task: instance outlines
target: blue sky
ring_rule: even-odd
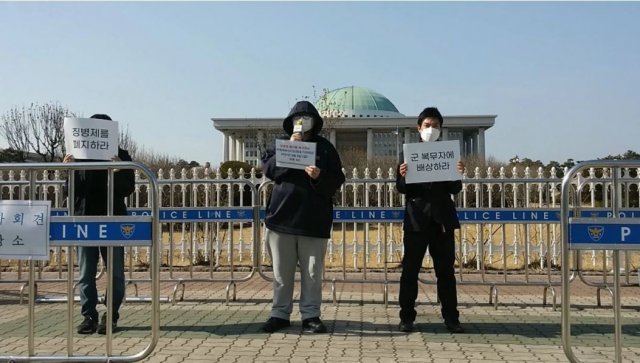
[[[107,113],[129,129],[137,143],[156,151],[189,160],[218,165],[222,158],[222,135],[212,127],[211,117],[284,117],[297,99],[313,95],[313,89],[332,89],[353,85],[370,88],[388,97],[404,115],[416,115],[425,107],[435,105],[446,115],[497,114],[496,125],[486,132],[487,154],[505,162],[514,155],[545,161],[586,160],[640,149],[640,96],[640,2],[579,2],[393,2],[257,3],[253,2],[31,3],[0,3],[0,113],[33,102],[58,102],[86,118],[94,113]]]

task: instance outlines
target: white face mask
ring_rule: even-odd
[[[308,131],[312,129],[313,127],[314,119],[310,116],[300,116],[293,119],[293,133],[303,133]]]
[[[439,138],[440,134],[440,130],[436,128],[430,127],[426,128],[421,129],[420,133],[421,139],[425,142],[430,142],[435,141]]]

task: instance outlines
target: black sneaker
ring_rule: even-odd
[[[398,327],[399,331],[407,333],[413,332],[414,330],[414,324],[411,322],[407,322],[401,321]]]
[[[310,330],[314,333],[326,333],[327,329],[323,322],[317,317],[312,318],[304,319],[302,323],[303,323],[303,328],[306,330]]]
[[[99,334],[105,335],[107,330],[106,322],[107,320],[107,314],[103,313],[99,324],[97,328],[98,335]],[[116,321],[112,321],[112,333],[116,332],[117,325]]]
[[[464,333],[464,330],[459,321],[455,320],[457,321],[445,321],[445,325],[447,329],[450,333],[457,334]]]
[[[290,321],[288,320],[274,317],[270,317],[265,323],[262,327],[262,331],[269,333],[272,333],[282,329],[290,326]]]
[[[80,334],[92,334],[96,332],[98,324],[97,319],[95,319],[89,316],[85,316],[83,322],[77,326],[77,332]]]

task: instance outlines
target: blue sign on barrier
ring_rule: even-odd
[[[133,219],[129,217],[122,218],[122,221],[104,220],[100,220],[101,217],[83,217],[85,218],[67,221],[52,221],[50,224],[50,246],[150,246],[152,242],[152,223],[151,219]]]
[[[560,208],[501,209],[491,208],[484,209],[462,208],[457,210],[460,223],[560,223]],[[249,222],[253,220],[253,207],[216,208],[202,207],[204,208],[160,208],[159,216],[160,222],[226,222],[230,221]],[[404,218],[404,207],[376,208],[359,207],[361,208],[335,208],[333,212],[334,222],[402,222]],[[586,209],[581,211],[581,218],[613,218],[612,211],[605,209]],[[151,216],[151,210],[143,208],[132,208],[127,211],[130,216]],[[618,213],[618,218],[640,218],[640,210],[623,210]],[[66,209],[55,209],[51,211],[51,216],[63,216],[67,215]],[[260,209],[260,220],[264,221],[266,213],[265,209]]]
[[[404,208],[386,208],[382,209],[380,208],[336,208],[333,212],[333,216],[334,222],[401,222],[404,217]]]
[[[159,218],[161,222],[186,222],[209,221],[215,222],[230,221],[253,221],[253,207],[240,207],[238,208],[161,208],[159,212]],[[127,210],[129,216],[151,216],[151,209],[139,208],[131,208]],[[52,216],[66,216],[69,212],[65,209],[56,209],[52,211]]]
[[[214,208],[194,208],[172,209],[162,208],[159,212],[159,218],[161,222],[167,222],[178,221],[182,222],[193,221],[253,221],[253,210],[250,206],[249,208],[220,209]],[[129,215],[139,215],[148,216],[152,212],[149,210],[129,210]]]
[[[620,219],[590,218],[569,218],[569,249],[628,249],[626,250],[640,249],[640,220],[621,221]]]
[[[543,209],[538,209],[462,209],[458,210],[458,217],[461,223],[505,223],[509,222],[522,223],[542,223],[559,222],[560,218],[560,213],[559,209]]]
[[[68,214],[68,210],[65,208],[52,208],[50,214],[52,217],[63,216],[67,216]]]

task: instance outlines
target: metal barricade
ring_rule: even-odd
[[[172,296],[167,299],[173,303],[183,300],[186,286],[190,282],[226,282],[226,303],[236,299],[236,283],[249,281],[254,276],[257,257],[255,241],[259,238],[259,230],[254,226],[259,226],[259,205],[256,188],[252,182],[247,180],[186,179],[176,180],[160,179],[159,184],[161,195],[167,204],[159,209],[159,223],[168,228],[168,240],[166,244],[167,256],[167,271],[161,273],[160,281],[174,283]],[[236,249],[242,260],[244,242],[243,233],[245,223],[251,223],[250,260],[246,267],[248,271],[241,276],[237,276]],[[187,258],[186,269],[189,276],[179,277],[177,273],[174,237],[174,225],[180,225],[180,259]],[[205,251],[203,261],[207,263],[206,278],[196,272],[194,266],[200,250],[196,234],[199,230],[203,230],[204,247]],[[128,209],[131,215],[144,215],[148,213],[147,208],[136,207]],[[140,201],[140,189],[144,182],[138,182],[134,205],[139,206],[144,203]],[[134,278],[130,275],[128,282],[134,285],[148,280]],[[251,197],[251,205],[244,206],[242,202],[246,193]],[[221,264],[221,255],[226,248],[228,265]],[[201,201],[195,193],[198,188],[204,189],[205,193]],[[226,277],[213,276],[216,271],[228,272]],[[233,237],[237,225],[240,240],[236,242]],[[239,194],[240,206],[234,205],[234,197]],[[221,241],[220,236],[224,228],[227,241]],[[131,254],[129,260],[130,265],[136,254]],[[178,201],[174,201],[177,193]]]
[[[625,168],[640,167],[640,161],[619,161],[603,160],[601,161],[587,161],[574,166],[565,176],[562,183],[562,195],[561,212],[562,234],[563,241],[562,246],[562,343],[565,354],[571,362],[579,362],[572,349],[571,344],[570,286],[571,278],[570,273],[571,251],[576,250],[578,255],[581,250],[595,250],[600,249],[613,251],[613,283],[607,283],[606,277],[607,271],[603,271],[604,280],[602,284],[590,284],[598,288],[598,305],[600,304],[599,291],[605,288],[612,294],[614,319],[614,340],[615,362],[622,362],[621,295],[620,270],[620,251],[640,250],[640,218],[620,218],[621,197],[622,195],[621,170]],[[575,200],[576,193],[572,193],[571,186],[574,177],[587,168],[612,168],[610,185],[611,191],[611,207],[608,214],[600,215],[596,214],[585,218],[584,214],[580,210],[580,202]],[[574,263],[574,269],[580,271],[581,265],[579,257]],[[570,197],[574,195],[574,208],[570,210]],[[580,278],[587,282],[580,273]]]
[[[560,285],[560,180],[553,168],[549,177],[540,168],[536,177],[527,167],[521,176],[515,167],[509,177],[502,167],[497,177],[490,167],[485,175],[477,168],[471,176],[463,175],[463,189],[455,198],[462,227],[456,234],[456,275],[460,284],[487,286],[489,290],[489,302],[498,308],[498,289],[502,286],[534,286],[543,288],[542,304],[546,305],[549,294],[553,297],[553,307],[556,308],[556,287]],[[265,208],[270,181],[253,170],[235,177],[229,172],[225,175],[219,170],[211,176],[211,169],[196,168],[168,173],[158,172],[158,189],[162,202],[160,216],[165,238],[162,245],[164,270],[160,281],[174,283],[173,294],[160,300],[174,303],[184,299],[186,284],[191,281],[207,281],[226,282],[226,302],[236,298],[236,283],[250,279],[260,263],[261,270],[268,257],[260,235],[263,227],[256,211]],[[327,281],[331,282],[335,301],[335,285],[338,281],[361,283],[368,281],[383,284],[383,300],[387,301],[387,287],[389,283],[396,283],[403,251],[402,238],[402,219],[399,215],[403,210],[404,196],[396,191],[394,172],[391,168],[385,176],[379,168],[372,179],[368,168],[362,174],[354,169],[336,195],[336,205],[332,236],[328,244],[326,266]],[[603,213],[611,202],[610,193],[597,194],[611,183],[611,177],[606,172],[600,176],[591,168],[582,189],[577,191],[585,203],[580,213],[587,215]],[[592,250],[575,254],[576,262],[601,274],[602,283],[583,278],[583,268],[573,271],[571,279],[579,278],[594,287],[599,305],[601,291],[612,292],[607,286],[607,270],[611,263],[611,253]],[[145,301],[149,298],[138,296],[138,283],[148,281],[134,276],[133,269],[146,269],[148,252],[145,247],[127,247],[126,253],[129,270],[126,283],[136,292],[127,295],[127,301]],[[150,185],[138,174],[135,193],[128,198],[130,214],[140,215],[148,213],[147,202]],[[626,185],[621,212],[640,215],[635,191],[640,179],[626,176],[621,179]],[[384,219],[346,219],[347,211],[388,211]],[[4,192],[9,188],[19,191],[27,181],[15,172],[13,177],[3,177],[0,186]],[[36,181],[49,190],[48,198],[53,201],[61,182],[56,175]],[[429,270],[421,275],[420,281],[427,284],[436,283],[431,273],[432,261],[427,252],[423,266]],[[626,265],[625,277],[628,285],[633,271],[630,267],[631,253],[625,253]],[[67,253],[57,246],[53,260],[60,265]],[[63,281],[59,267],[58,278],[38,281]],[[18,264],[19,279],[27,287]],[[0,283],[12,280],[3,279],[0,270]],[[62,207],[62,202],[55,202],[54,207]],[[227,212],[236,217],[227,219]]]
[[[131,226],[127,231],[130,246],[137,243],[151,247],[150,279],[152,292],[150,313],[151,319],[151,334],[149,344],[137,354],[124,356],[113,356],[113,335],[111,323],[106,325],[105,355],[88,356],[74,355],[73,314],[74,299],[67,299],[66,355],[57,356],[51,355],[35,355],[34,337],[36,290],[35,270],[33,261],[29,262],[28,293],[28,343],[26,356],[0,356],[0,360],[15,362],[134,362],[149,356],[157,344],[159,337],[160,311],[159,300],[159,263],[158,224],[154,221],[158,215],[157,184],[152,172],[142,164],[135,162],[89,162],[85,163],[44,163],[22,164],[0,164],[0,170],[13,170],[22,169],[29,174],[28,192],[28,200],[39,200],[36,190],[38,171],[49,170],[67,170],[70,175],[69,192],[72,197],[74,192],[73,173],[78,170],[107,170],[108,189],[108,212],[106,216],[52,216],[50,220],[51,237],[51,246],[66,247],[68,252],[67,265],[67,296],[74,296],[74,263],[70,253],[73,246],[108,246],[108,271],[113,271],[113,247],[127,244],[127,238],[121,235],[115,236],[114,231],[122,233],[122,225]],[[149,199],[150,213],[148,217],[113,216],[113,187],[114,169],[140,169],[147,177],[152,188]],[[109,272],[107,276],[107,291],[113,291],[113,273]],[[113,305],[107,301],[107,321],[112,321]],[[73,229],[80,231],[77,235],[66,234]],[[97,235],[89,234],[88,230]]]
[[[341,240],[336,244],[332,237],[329,242],[327,259],[331,262],[332,254],[336,245],[341,256],[341,264],[337,269],[325,268],[325,282],[331,283],[333,303],[337,303],[335,283],[365,283],[382,284],[383,302],[388,305],[388,284],[399,284],[399,278],[389,278],[389,265],[396,264],[396,272],[400,266],[402,246],[402,224],[404,216],[404,195],[400,195],[395,189],[395,180],[383,179],[357,179],[353,178],[344,183],[338,195],[340,202],[334,209],[334,225],[332,236],[341,236]],[[525,267],[524,281],[511,281],[509,272],[506,267],[507,249],[506,243],[502,242],[504,265],[503,275],[491,274],[503,278],[503,281],[487,278],[483,257],[479,259],[477,270],[466,271],[463,265],[464,231],[456,231],[458,266],[457,271],[458,283],[462,285],[480,285],[489,287],[489,303],[493,303],[496,309],[498,305],[498,286],[543,286],[543,304],[546,304],[547,293],[552,293],[554,310],[556,303],[554,286],[559,286],[561,281],[553,281],[551,276],[558,276],[552,269],[551,264],[547,264],[542,281],[530,281],[528,267]],[[559,208],[517,208],[513,209],[495,208],[489,203],[489,208],[458,208],[458,215],[463,226],[482,226],[487,223],[501,224],[503,231],[509,223],[546,225],[549,234],[551,226],[559,223]],[[370,248],[377,248],[377,255],[382,263],[377,265],[373,270],[382,272],[382,278],[371,278],[368,272],[372,270],[369,264]],[[267,257],[264,240],[260,240],[260,246],[256,247],[262,253],[258,269],[260,276],[269,281],[273,279],[263,271],[263,263]],[[266,205],[267,189],[273,182],[265,182],[259,188],[262,204]],[[347,224],[351,226],[354,238],[349,249],[346,239]],[[376,243],[371,243],[370,232],[372,224],[378,233]],[[353,268],[347,266],[347,249],[352,250]],[[355,233],[361,226],[364,239],[360,245]],[[484,256],[484,243],[477,242],[479,256]],[[550,238],[547,238],[546,259],[550,260]],[[434,280],[420,278],[419,281],[426,284],[435,284]],[[464,180],[465,184],[486,182],[483,180]],[[347,193],[359,193],[360,197],[347,198]],[[424,257],[427,265],[432,263],[428,254]],[[483,241],[481,228],[478,241]],[[378,198],[370,198],[370,194],[377,194]],[[354,270],[361,278],[352,276]],[[361,186],[360,190],[351,191]],[[372,199],[378,202],[372,204]],[[503,183],[511,182],[506,179]]]

